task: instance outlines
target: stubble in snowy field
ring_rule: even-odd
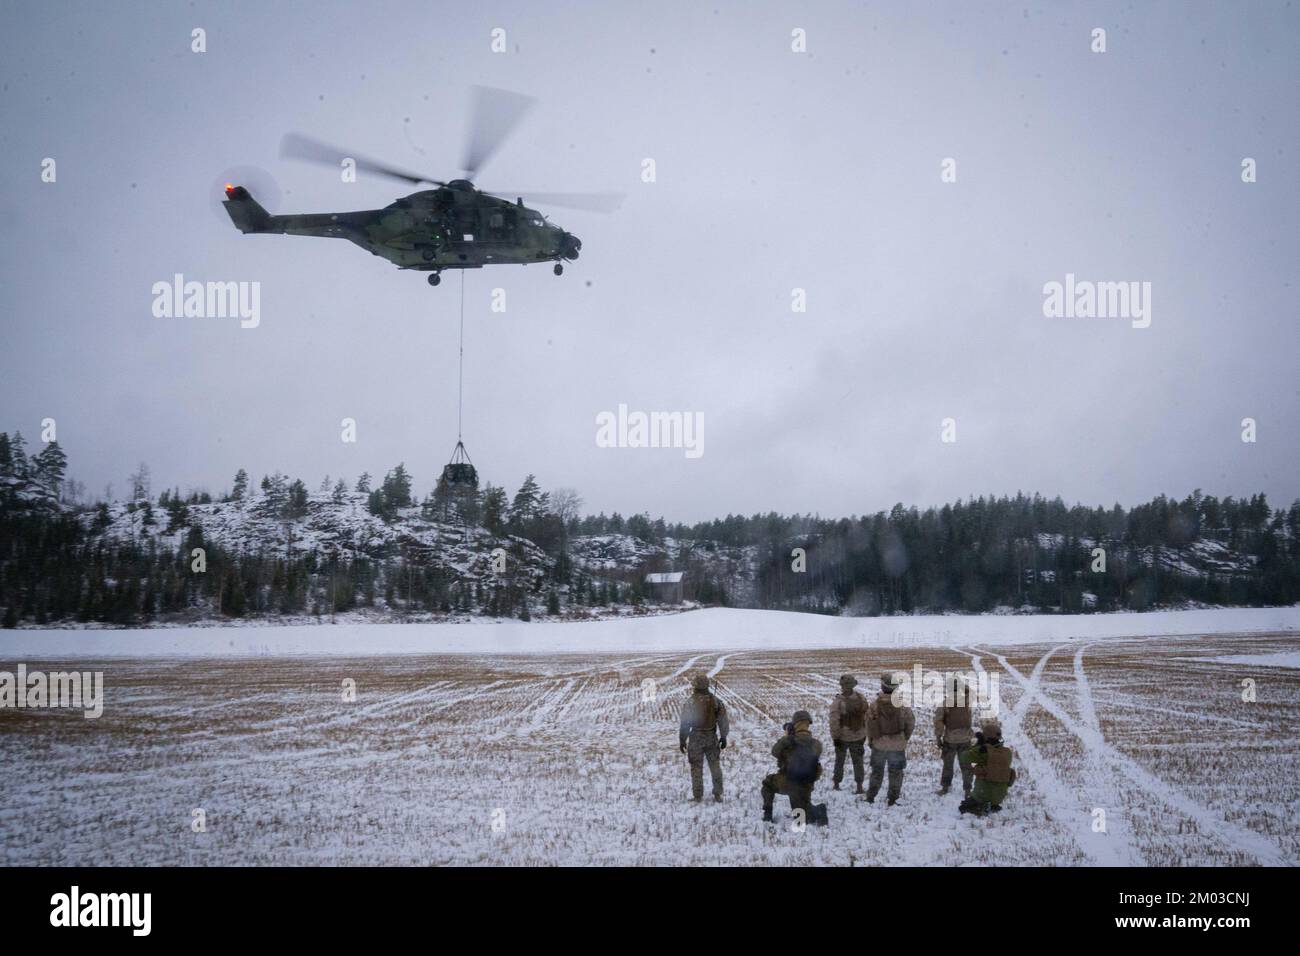
[[[1167,866],[1300,862],[1299,790],[1285,733],[1300,713],[1300,670],[1216,658],[1296,650],[1294,635],[1251,635],[986,648],[627,655],[470,656],[79,662],[107,673],[105,716],[92,722],[64,712],[0,711],[0,757],[8,771],[0,811],[0,862],[7,864],[500,864],[797,865],[1108,864]],[[850,770],[843,791],[831,792],[827,709],[843,673],[854,673],[869,697],[883,672],[917,666],[1000,675],[1004,735],[1015,751],[1019,777],[1002,813],[980,821],[958,816],[959,792],[937,796],[939,768],[928,701],[919,702],[901,803],[868,805],[853,795]],[[775,768],[768,751],[795,709],[809,709],[827,752],[814,800],[829,803],[830,829],[793,828],[786,798],[777,797],[775,827],[761,824],[759,782]],[[709,671],[733,725],[723,758],[725,803],[690,803],[688,764],[677,748],[677,720],[690,675]]]

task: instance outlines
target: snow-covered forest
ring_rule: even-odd
[[[1220,498],[1195,491],[1180,500],[1163,496],[1135,507],[1070,505],[1038,494],[973,498],[934,508],[905,507],[841,518],[781,514],[733,515],[688,526],[646,513],[583,515],[581,494],[572,489],[544,490],[530,474],[512,494],[500,484],[458,489],[439,478],[421,498],[416,480],[401,463],[380,479],[327,477],[318,484],[272,472],[256,480],[241,468],[226,491],[153,489],[146,464],[131,473],[123,501],[109,490],[92,500],[67,474],[67,458],[55,441],[30,454],[21,435],[0,433],[0,606],[5,626],[85,623],[132,625],[255,618],[336,619],[339,614],[388,620],[461,616],[586,618],[665,611],[667,597],[644,582],[648,572],[683,570],[683,603],[796,610],[856,616],[928,613],[1082,612],[1204,605],[1277,605],[1300,601],[1300,503],[1273,509],[1262,494]]]

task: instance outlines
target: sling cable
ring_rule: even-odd
[[[450,460],[444,468],[441,479],[449,491],[456,492],[478,491],[478,477],[477,472],[468,455],[463,443],[463,366],[464,344],[464,300],[465,270],[461,269],[458,375],[458,440]]]

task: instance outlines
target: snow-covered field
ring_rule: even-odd
[[[656,864],[799,865],[1108,864],[1160,866],[1300,863],[1300,782],[1292,756],[1300,711],[1300,671],[1272,662],[1300,650],[1296,609],[1073,618],[921,618],[863,621],[723,610],[608,624],[412,626],[376,634],[329,627],[4,633],[0,638],[0,668],[58,669],[68,660],[105,674],[107,704],[98,721],[62,710],[0,710],[0,760],[7,774],[0,802],[0,864]],[[784,798],[777,798],[778,826],[761,824],[758,785],[773,766],[768,751],[793,709],[810,708],[827,749],[826,710],[841,672],[857,673],[867,690],[881,671],[927,667],[998,673],[1005,733],[1017,752],[1020,779],[1000,815],[979,821],[957,815],[958,795],[936,795],[939,766],[925,705],[919,706],[903,799],[893,809],[829,789],[829,764],[816,796],[830,805],[830,830],[792,831]],[[677,752],[676,720],[690,674],[711,672],[732,716],[724,804],[691,804],[686,759]],[[206,833],[190,828],[196,807],[206,811]],[[1241,699],[1245,678],[1255,681],[1256,701]],[[357,701],[342,700],[346,680],[356,681]]]
[[[662,652],[699,650],[746,650],[968,646],[979,642],[1003,646],[1050,641],[1097,640],[1223,633],[1300,632],[1300,606],[1281,608],[1238,608],[1083,615],[951,615],[892,617],[840,617],[792,612],[718,608],[581,622],[546,620],[532,622],[476,617],[451,622],[266,625],[171,627],[126,630],[105,628],[43,629],[0,631],[0,661],[28,656],[63,657],[212,657],[424,654]]]

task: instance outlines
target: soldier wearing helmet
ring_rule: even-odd
[[[699,673],[692,680],[692,693],[682,707],[679,728],[679,750],[687,755],[690,768],[693,800],[700,803],[703,798],[703,764],[707,760],[710,772],[714,802],[722,802],[723,784],[720,751],[726,747],[729,723],[725,706],[710,690],[709,677]]]
[[[1016,774],[1012,763],[1014,754],[1012,749],[1005,746],[1002,740],[1002,726],[994,717],[983,720],[975,745],[964,751],[961,756],[962,762],[971,766],[975,781],[971,795],[960,803],[959,809],[961,813],[971,813],[977,816],[999,811],[1009,789],[1015,782]]]
[[[874,802],[888,770],[887,804],[892,807],[900,797],[906,763],[906,747],[915,727],[915,718],[911,708],[895,701],[895,694],[901,686],[893,674],[886,673],[882,677],[880,694],[869,705],[867,717],[867,735],[870,748],[871,775],[866,795],[867,802]]]
[[[866,737],[866,717],[868,704],[863,695],[855,690],[857,682],[853,675],[842,675],[840,679],[841,692],[832,701],[829,712],[829,727],[835,753],[835,760],[832,780],[834,789],[838,790],[844,775],[846,756],[851,756],[852,760],[856,793],[863,793],[864,769],[864,744]]]
[[[807,711],[799,710],[794,713],[786,733],[772,748],[772,755],[777,760],[778,771],[764,778],[761,788],[764,821],[773,823],[773,805],[776,794],[784,794],[788,797],[792,810],[802,814],[804,822],[814,825],[827,825],[826,805],[812,805],[812,797],[815,783],[822,771],[820,760],[823,745],[811,733],[812,717]]]
[[[934,710],[933,726],[942,763],[939,795],[948,794],[953,780],[955,762],[960,766],[964,796],[970,794],[973,781],[970,765],[961,762],[957,759],[961,753],[970,747],[972,740],[972,711],[970,698],[971,690],[958,674],[951,674],[945,686],[945,701]]]

